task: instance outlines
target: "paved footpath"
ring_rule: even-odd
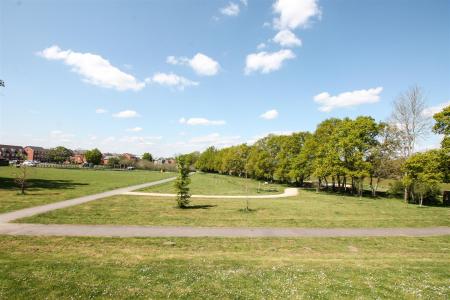
[[[96,200],[108,197],[122,194],[127,192],[161,184],[172,181],[176,179],[176,177],[173,177],[165,179],[151,182],[127,187],[116,189],[109,191],[91,195],[81,197],[49,204],[28,208],[2,214],[0,214],[0,223],[7,223],[18,219],[40,214],[54,210],[68,207],[77,205]]]
[[[163,180],[117,189],[110,191],[45,205],[29,208],[7,213],[0,214],[0,234],[13,235],[46,236],[83,236],[106,237],[370,237],[393,236],[427,236],[450,235],[450,227],[408,228],[271,228],[219,227],[177,227],[169,226],[165,227],[149,226],[105,225],[33,224],[8,223],[18,219],[35,215],[100,199],[129,192],[151,186],[168,182],[176,178],[169,178]],[[297,193],[297,190],[286,189],[284,194],[291,196]],[[259,198],[273,198],[278,195],[268,195],[266,196],[255,196]],[[237,199],[243,196],[232,196]],[[199,195],[199,197],[210,197],[206,196]]]
[[[229,227],[225,228],[215,227],[169,227],[114,225],[73,225],[51,224],[47,225],[41,224],[0,224],[0,234],[17,235],[46,236],[82,236],[105,237],[372,237],[405,236],[427,236],[450,235],[450,227],[416,228],[255,228]]]

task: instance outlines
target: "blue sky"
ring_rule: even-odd
[[[450,2],[445,0],[424,1],[388,0],[317,0],[135,1],[17,1],[5,0],[0,2],[0,77],[7,85],[0,90],[0,143],[53,147],[63,145],[73,148],[99,148],[103,151],[141,153],[148,151],[158,156],[203,149],[210,145],[222,146],[251,141],[266,134],[308,130],[312,131],[319,122],[330,117],[354,117],[360,115],[371,115],[377,120],[386,120],[390,113],[392,100],[411,85],[417,84],[424,88],[431,112],[450,101]],[[429,148],[439,143],[437,137],[430,136],[421,146]]]

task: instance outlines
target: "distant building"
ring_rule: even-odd
[[[155,160],[154,159],[154,164],[157,165],[171,165],[176,163],[176,160],[173,158],[159,158]]]
[[[30,146],[26,146],[24,149],[25,152],[27,156],[27,160],[34,161],[44,162],[48,161],[48,149],[44,149],[43,147]]]
[[[0,143],[0,159],[4,159],[9,161],[12,160],[23,160],[24,158],[25,154],[24,150],[22,146],[10,145],[1,145]]]
[[[122,157],[128,160],[130,160],[137,161],[138,159],[139,158],[135,155],[128,153],[124,153],[123,152]]]
[[[102,160],[102,162],[105,166],[106,165],[109,163],[110,159],[115,158],[119,158],[119,156],[115,154],[108,154],[110,155],[105,155]]]
[[[74,154],[69,159],[71,163],[78,164],[82,164],[87,162],[85,156],[86,150],[74,150],[73,152]]]

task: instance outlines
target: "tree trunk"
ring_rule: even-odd
[[[422,206],[423,202],[423,195],[424,194],[420,193],[420,206]]]
[[[373,191],[373,197],[376,197],[378,187],[380,179],[379,178],[378,176],[377,178],[374,190]]]
[[[405,186],[404,191],[404,202],[407,203],[408,203],[409,197],[409,190],[407,186]]]

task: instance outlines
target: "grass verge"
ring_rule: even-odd
[[[245,212],[246,200],[242,199],[192,199],[191,205],[195,209],[179,209],[175,207],[175,199],[138,196],[116,196],[42,214],[19,220],[25,223],[62,224],[118,224],[167,226],[172,225],[191,226],[234,227],[320,227],[324,228],[337,227],[417,227],[450,226],[450,207],[420,207],[416,205],[402,203],[401,199],[380,198],[376,199],[351,197],[300,190],[299,195],[295,197],[275,199],[249,199],[250,214]]]

